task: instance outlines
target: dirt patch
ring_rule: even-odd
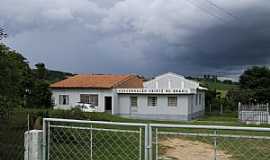
[[[172,138],[168,139],[160,140],[159,159],[164,160],[213,160],[214,158],[214,149],[212,145],[198,141],[195,141],[177,138]],[[221,150],[217,150],[217,159],[220,160],[232,160],[232,156]]]

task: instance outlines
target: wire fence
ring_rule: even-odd
[[[120,123],[73,120],[56,119],[45,119],[44,122],[44,160],[121,160],[270,160],[270,128],[243,127],[221,126],[184,125],[156,124]]]
[[[118,123],[104,122],[78,121],[66,120],[62,122],[58,121],[47,121],[45,128],[47,133],[45,136],[46,146],[45,150],[44,155],[48,160],[140,160],[145,159],[144,154],[144,148],[145,140],[144,136],[145,132],[145,124],[128,124]],[[84,122],[82,123],[76,123],[78,122]]]
[[[152,129],[153,131],[153,140],[152,138],[153,149],[152,151],[153,159],[158,160],[172,159],[183,160],[270,160],[270,129],[261,130],[257,128],[233,127],[226,127],[204,126],[191,126],[193,125],[185,126],[181,125],[177,126],[176,125],[172,126],[168,125],[167,126],[161,125],[153,125]]]

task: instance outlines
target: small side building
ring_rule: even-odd
[[[118,115],[126,117],[146,119],[163,120],[190,120],[201,116],[204,114],[205,106],[205,92],[206,88],[200,87],[199,83],[191,80],[185,79],[185,77],[172,73],[167,73],[162,75],[158,76],[151,80],[144,82],[142,79],[135,75],[78,75],[56,83],[51,85],[52,94],[53,92],[52,98],[55,104],[55,108],[62,109],[69,109],[75,106],[77,102],[92,103],[98,107],[98,112],[108,112],[114,115]]]
[[[147,119],[164,120],[190,120],[204,115],[205,107],[205,92],[206,88],[200,87],[199,83],[191,80],[185,79],[185,77],[172,73],[166,73],[155,78],[149,81],[143,83],[144,88],[124,89],[125,88],[117,89],[118,99],[118,104],[115,113],[123,116],[130,117]]]

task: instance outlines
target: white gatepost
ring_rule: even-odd
[[[267,103],[267,107],[268,119],[268,124],[270,124],[270,118],[269,107],[269,103]]]
[[[24,160],[42,160],[42,155],[43,149],[42,151],[43,137],[43,131],[41,130],[33,130],[25,132],[24,137],[25,137],[24,140],[25,153],[24,154]]]

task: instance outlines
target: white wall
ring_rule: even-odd
[[[77,102],[80,102],[80,94],[97,94],[98,96],[98,112],[103,112],[105,111],[104,102],[104,97],[107,96],[112,96],[112,108],[114,108],[115,100],[114,95],[116,94],[112,91],[114,90],[96,89],[52,89],[52,96],[55,100],[55,108],[60,109],[70,109],[75,106]],[[59,96],[62,95],[68,95],[69,97],[69,105],[60,105],[59,102]]]
[[[173,73],[168,73],[159,76],[152,80],[143,83],[145,88],[162,89],[196,89],[199,87],[199,83],[184,78],[183,76],[177,75]]]
[[[158,120],[158,117],[170,118],[170,116],[175,117],[179,116],[179,120],[182,117],[187,117],[188,115],[189,96],[187,95],[176,95],[177,97],[177,106],[168,106],[168,95],[135,95],[129,94],[131,95],[125,94],[120,94],[118,95],[119,105],[119,114],[122,115],[131,115],[129,116],[136,115],[141,115],[150,116],[148,117],[155,116]],[[157,106],[148,106],[147,100],[148,96],[157,96]],[[136,110],[135,106],[132,110],[130,102],[130,96],[137,96],[137,101],[138,105],[137,110]]]
[[[197,95],[195,94],[189,97],[189,113],[192,118],[195,118],[200,116],[204,114],[205,108],[205,92],[203,91],[199,91],[198,89],[197,93],[198,95],[201,94],[201,103],[199,103],[199,97],[195,96]],[[196,98],[198,98],[198,102],[196,105]]]
[[[196,113],[204,110],[205,106],[205,95],[203,91],[198,91],[197,96],[198,95],[197,97],[196,96],[196,95],[193,95],[192,102],[193,100],[192,105],[193,103],[192,112],[192,113]],[[201,103],[199,103],[199,99],[199,93],[201,96]],[[196,103],[196,97],[198,100],[197,106]]]
[[[119,113],[119,109],[118,105],[119,107],[118,95],[115,88],[114,90],[113,88],[112,93],[113,94],[112,101],[112,114],[118,114]]]

